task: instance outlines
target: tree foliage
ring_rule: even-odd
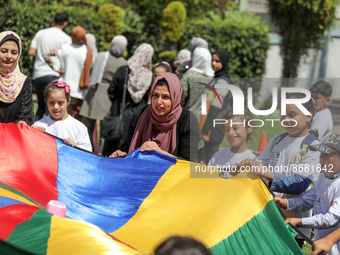
[[[160,60],[169,62],[169,61],[177,59],[177,52],[173,51],[164,51],[160,53],[159,54],[158,56]]]
[[[185,26],[186,14],[186,10],[182,2],[178,1],[174,1],[170,3],[169,3],[165,9],[163,10],[163,14],[161,22],[161,35],[164,40],[172,42],[176,42],[182,37],[184,28]]]
[[[0,17],[1,31],[8,30],[15,31],[21,38],[23,51],[20,61],[20,68],[23,73],[31,77],[33,76],[33,72],[34,58],[28,56],[27,53],[33,38],[39,30],[53,26],[52,20],[57,12],[66,12],[69,16],[69,22],[65,29],[65,32],[70,35],[74,27],[78,25],[84,27],[87,33],[91,33],[95,35],[97,42],[97,47],[101,48],[103,41],[103,27],[101,18],[97,13],[93,11],[92,7],[86,7],[78,8],[74,6],[67,6],[59,4],[41,4],[37,6],[29,5],[26,0],[21,4],[14,0],[9,2],[5,7],[1,8],[0,13],[1,13]]]
[[[124,23],[124,10],[120,7],[113,4],[105,4],[100,7],[98,12],[101,16],[103,21],[104,27],[104,35],[105,39],[104,50],[108,50],[111,41],[114,36],[122,34],[124,30],[123,31]]]
[[[311,0],[307,1],[303,0],[268,0],[270,12],[274,24],[278,27],[279,33],[282,37],[281,50],[281,54],[283,58],[283,66],[282,77],[287,78],[293,78],[297,77],[301,57],[308,54],[308,49],[314,49],[318,50],[322,47],[322,43],[321,39],[324,38],[325,31],[330,27],[335,16],[336,7],[338,6],[340,0]]]
[[[65,30],[69,35],[75,26],[80,25],[84,27],[88,33],[94,34],[97,40],[97,49],[102,50],[108,49],[108,44],[115,35],[122,34],[128,38],[128,57],[132,55],[136,48],[143,43],[150,43],[154,48],[155,52],[153,61],[168,60],[169,56],[175,56],[175,52],[163,52],[168,49],[165,40],[161,38],[160,27],[163,10],[169,4],[171,0],[122,0],[118,1],[106,0],[90,0],[101,4],[94,6],[79,3],[70,5],[70,0],[12,0],[0,10],[0,23],[3,30],[14,30],[21,36],[23,43],[23,54],[21,60],[20,67],[25,74],[32,76],[34,59],[27,56],[27,52],[34,35],[41,29],[51,27],[53,18],[56,12],[63,11],[69,13],[69,23]],[[194,37],[201,37],[209,41],[209,49],[212,53],[215,49],[227,49],[231,54],[230,69],[229,73],[232,77],[251,78],[261,77],[265,71],[266,53],[269,47],[268,27],[263,23],[253,13],[236,11],[233,6],[231,11],[225,12],[226,6],[222,6],[220,11],[216,11],[218,4],[226,2],[222,0],[212,1],[185,0],[181,2],[188,11],[183,35],[174,46],[173,50],[177,51],[184,48],[188,48],[190,40]],[[109,2],[121,3],[120,7],[111,4],[105,5]],[[108,43],[104,48],[104,41]],[[113,5],[114,11],[110,12]]]
[[[267,25],[261,21],[259,17],[252,13],[246,12],[233,12],[223,18],[210,12],[209,18],[190,20],[186,23],[185,33],[183,37],[179,42],[179,49],[188,48],[191,38],[196,37],[201,37],[207,40],[209,46],[209,50],[213,52],[218,49],[226,49],[230,54],[229,74],[232,78],[260,78],[265,72],[265,66],[267,55],[267,51],[270,45],[269,36],[269,30]],[[260,88],[260,82],[254,85],[254,97],[258,96]],[[240,87],[246,92],[246,87]]]

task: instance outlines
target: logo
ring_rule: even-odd
[[[286,115],[286,104],[293,104],[297,106],[305,115],[312,115],[302,104],[309,101],[311,97],[310,91],[304,88],[290,87],[282,87],[281,90],[281,115]],[[219,100],[222,106],[222,101],[215,88],[224,89],[230,91],[227,93],[231,93],[233,98],[233,114],[238,115],[244,115],[244,101],[245,103],[244,95],[241,89],[234,85],[227,84],[216,84],[214,89],[212,86],[199,82],[198,83],[203,85],[207,88],[214,92],[214,93]],[[255,115],[263,116],[272,114],[277,109],[278,103],[278,88],[273,86],[272,90],[272,105],[270,109],[265,110],[261,110],[255,109],[253,102],[253,91],[252,87],[247,87],[247,104],[249,111]],[[201,108],[201,114],[206,116],[207,112],[207,94],[211,97],[216,105],[217,105],[216,101],[212,93],[206,89],[200,88],[208,94],[203,93],[201,96],[202,107]],[[295,92],[306,94],[306,98],[295,98],[287,99],[287,94]]]
[[[200,82],[196,82],[198,83],[205,86],[215,93],[215,94],[219,100],[219,101],[222,107],[222,101],[219,95],[215,89],[211,86],[207,84]],[[216,101],[214,97],[211,93],[211,92],[203,88],[199,88],[201,89],[205,92],[211,97],[215,104],[216,105],[217,105]],[[201,95],[204,96],[204,94]],[[206,103],[206,100],[205,101]]]

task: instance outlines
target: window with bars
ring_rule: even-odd
[[[250,11],[267,12],[268,10],[268,1],[266,0],[248,0],[247,3],[247,10]]]

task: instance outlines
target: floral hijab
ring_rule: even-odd
[[[27,76],[21,73],[20,71],[18,62],[20,58],[22,49],[20,37],[16,33],[12,31],[5,31],[0,33],[0,47],[5,41],[9,40],[13,40],[18,44],[19,50],[19,56],[17,61],[14,66],[10,69],[4,69],[0,67],[0,101],[6,103],[11,103],[15,101],[19,94],[22,88],[24,83]]]
[[[127,62],[129,67],[130,71],[128,82],[128,91],[132,99],[136,104],[140,102],[147,91],[151,84],[152,78],[153,77],[152,70],[152,58],[154,51],[153,47],[149,44],[145,43],[139,46],[136,50],[131,58],[129,58]]]

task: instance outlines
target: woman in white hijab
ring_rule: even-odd
[[[106,92],[115,73],[118,68],[127,64],[127,61],[122,56],[127,46],[127,40],[123,35],[118,35],[112,39],[109,51],[99,52],[92,66],[90,80],[90,87],[83,103],[82,108],[80,113],[83,117],[83,122],[88,128],[91,140],[93,143],[94,152],[101,153],[101,148],[98,149],[98,143],[95,141],[98,140],[97,133],[94,132],[96,120],[102,120],[109,111],[112,104]]]
[[[209,84],[213,78],[214,72],[211,66],[212,56],[208,49],[201,47],[197,47],[193,52],[192,62],[192,66],[183,76],[181,80],[182,90],[183,90],[182,95],[181,106],[188,109],[195,115],[199,122],[201,118],[201,98],[202,90],[199,88],[203,86],[198,82]],[[205,143],[201,140],[199,143],[198,149],[202,149]]]
[[[192,38],[189,45],[189,50],[191,58],[193,57],[193,53],[196,48],[200,47],[208,49],[208,42],[202,38]],[[189,59],[189,60],[182,62],[178,67],[175,72],[179,79],[181,80],[183,76],[192,66],[192,59]]]
[[[208,49],[202,47],[198,47],[194,50],[192,60],[192,66],[183,76],[181,80],[182,90],[183,90],[182,95],[181,105],[186,108],[190,110],[189,94],[191,97],[190,84],[190,80],[194,79],[198,80],[201,78],[210,78],[212,79],[214,75],[214,72],[211,66],[212,56]],[[207,81],[206,79],[203,80]]]
[[[92,57],[94,63],[96,57],[98,53],[97,47],[96,44],[96,39],[94,35],[90,33],[87,33],[86,35],[86,39],[88,48],[92,51]]]

